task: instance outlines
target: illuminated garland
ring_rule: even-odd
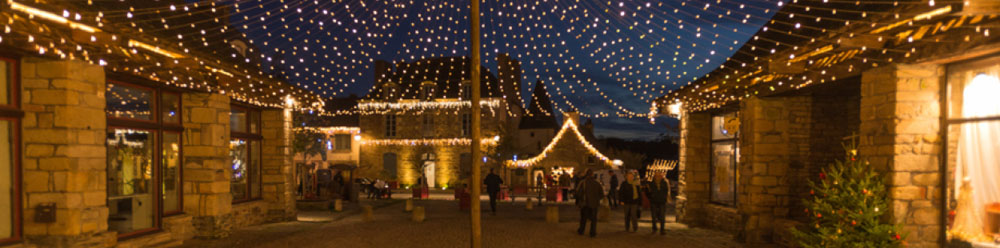
[[[580,139],[581,143],[588,151],[592,155],[598,158],[606,165],[611,166],[613,165],[613,161],[601,153],[589,143],[578,129],[578,127],[571,118],[565,118],[565,122],[560,130],[540,154],[534,157],[523,160],[516,160],[518,161],[510,160],[506,161],[506,165],[509,167],[530,167],[540,163],[562,138],[565,133],[570,130]]]
[[[463,101],[452,99],[440,99],[435,101],[412,101],[390,102],[363,102],[358,104],[358,109],[363,113],[367,111],[401,110],[418,110],[441,109],[450,109],[471,108],[471,101]],[[480,106],[486,108],[497,108],[501,106],[501,100],[497,98],[491,98],[480,101]]]
[[[467,138],[440,138],[436,139],[385,139],[365,140],[361,141],[361,145],[382,146],[469,146],[471,143],[471,139]],[[484,146],[493,146],[497,144],[499,140],[499,136],[495,136],[491,139],[483,139],[479,142]]]
[[[292,129],[295,131],[306,131],[304,130],[312,131],[328,133],[328,134],[335,133],[343,133],[360,134],[360,127],[342,126],[331,126],[329,127],[296,127]]]

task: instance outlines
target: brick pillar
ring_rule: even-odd
[[[940,79],[944,73],[943,67],[935,65],[909,65],[897,64],[865,71],[862,76],[861,124],[861,145],[859,149],[860,156],[866,159],[885,177],[890,194],[890,209],[892,221],[902,225],[904,230],[909,234],[906,241],[909,247],[937,247],[942,237],[941,208],[940,156],[942,149],[940,143]]]
[[[749,98],[741,102],[740,117],[740,151],[738,195],[737,207],[741,216],[740,227],[742,231],[739,239],[749,244],[771,243],[775,220],[788,216],[791,197],[789,184],[796,178],[789,177],[789,170],[799,170],[807,158],[808,146],[811,98],[807,96],[793,96],[795,97]]]
[[[294,189],[294,181],[293,154],[291,145],[293,137],[292,128],[292,114],[290,109],[267,109],[262,112],[262,134],[263,138],[262,147],[262,197],[268,204],[267,221],[272,222],[294,220],[296,216]]]
[[[229,117],[230,107],[229,98],[223,94],[205,93],[184,93],[182,97],[184,136],[183,140],[184,164],[183,171],[184,211],[192,215],[197,237],[208,238],[219,238],[228,236],[232,228],[231,208],[232,196],[230,192],[230,183],[231,171],[229,154],[230,126]]]
[[[676,204],[678,221],[692,225],[706,225],[706,215],[705,208],[709,201],[710,155],[709,146],[711,131],[711,115],[707,113],[684,113],[681,117],[680,123],[679,182],[679,195]]]
[[[32,244],[48,247],[85,247],[114,245],[116,239],[115,232],[107,232],[109,211],[106,205],[106,154],[104,140],[106,130],[105,103],[105,75],[102,67],[79,61],[49,60],[29,57],[22,60],[22,107],[25,114],[22,125],[24,204],[23,230],[26,241]],[[56,209],[55,223],[35,223],[35,206],[54,202]]]

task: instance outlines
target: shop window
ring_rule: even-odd
[[[0,97],[0,246],[19,241],[21,232],[21,184],[19,154],[19,132],[20,117],[23,113],[19,109],[17,94],[19,90],[15,74],[18,70],[17,60],[0,58]]]
[[[739,120],[736,112],[731,112],[712,116],[711,155],[710,188],[711,202],[727,206],[735,206],[737,194],[736,194],[738,179],[739,147],[738,137],[739,125]]]
[[[108,127],[106,139],[107,151],[107,205],[109,210],[108,223],[109,230],[118,232],[120,236],[130,236],[135,234],[158,229],[163,216],[182,213],[182,188],[181,149],[183,128],[180,122],[180,94],[156,88],[112,80],[106,87],[106,111],[108,119]]]
[[[352,140],[350,134],[336,134],[335,136],[334,134],[335,147],[335,151],[347,151],[351,150],[352,144],[351,145]]]
[[[260,120],[261,110],[244,106],[239,106],[233,105],[230,112],[231,132],[231,138],[229,146],[229,150],[232,171],[231,178],[231,193],[233,198],[233,202],[242,202],[261,199],[261,143],[262,137],[259,133],[260,129]]]
[[[946,92],[947,130],[946,136],[948,141],[946,159],[950,175],[947,180],[948,194],[949,237],[975,243],[975,247],[990,247],[1000,231],[1000,185],[996,180],[1000,175],[1000,131],[1000,62],[1000,57],[951,65],[948,69]]]
[[[396,122],[397,116],[389,114],[390,115],[385,115],[385,137],[395,137],[396,135]]]

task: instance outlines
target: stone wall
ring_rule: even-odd
[[[261,115],[262,125],[261,133],[263,137],[262,146],[262,196],[264,201],[268,203],[266,214],[267,221],[272,222],[294,220],[296,215],[294,190],[295,186],[292,145],[293,134],[291,130],[292,124],[292,114],[290,109],[268,109],[263,111]]]
[[[266,201],[256,200],[258,201],[251,201],[232,204],[231,220],[229,221],[233,230],[250,226],[258,225],[270,222],[270,216],[268,216],[268,209],[271,204]]]
[[[702,226],[709,224],[706,220],[706,207],[709,203],[710,157],[709,143],[711,135],[711,115],[703,112],[685,112],[681,117],[680,124],[679,169],[679,191],[676,203],[678,221],[691,225]]]
[[[858,154],[869,161],[874,168],[885,176],[890,195],[891,213],[892,221],[901,225],[908,234],[906,241],[909,247],[937,247],[942,238],[941,179],[939,161],[942,149],[939,135],[940,125],[940,85],[944,69],[936,65],[909,65],[898,64],[865,71],[862,76],[861,125],[861,146]]]
[[[749,244],[771,243],[775,219],[787,217],[789,212],[789,203],[794,200],[791,194],[791,182],[799,179],[791,176],[790,170],[804,170],[804,162],[809,151],[808,141],[809,133],[811,98],[807,96],[792,96],[788,97],[750,98],[741,102],[739,116],[741,124],[740,131],[740,151],[741,157],[739,163],[738,205],[742,232],[736,237]]]
[[[184,136],[183,142],[184,160],[183,176],[184,212],[192,216],[197,238],[216,238],[227,237],[232,230],[233,222],[231,205],[230,180],[232,174],[229,155],[230,125],[230,99],[224,95],[208,93],[184,93],[182,97]]]
[[[109,210],[106,206],[106,165],[105,136],[106,129],[105,104],[105,76],[103,67],[80,61],[46,59],[27,57],[21,63],[22,88],[22,108],[25,114],[22,123],[22,129],[24,201],[23,235],[27,243],[47,247],[82,247],[115,245],[116,233],[107,231]],[[52,223],[39,223],[34,220],[35,206],[53,202],[56,206],[56,221]]]

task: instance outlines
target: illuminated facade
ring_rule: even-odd
[[[748,244],[778,243],[787,247],[798,247],[789,230],[796,227],[801,228],[823,217],[804,211],[803,199],[825,198],[811,195],[807,182],[825,180],[820,171],[838,159],[844,159],[843,142],[858,139],[857,156],[885,180],[889,209],[884,209],[887,222],[901,226],[906,247],[995,247],[1000,201],[996,184],[1000,130],[1000,57],[997,40],[985,27],[997,25],[1000,6],[996,1],[971,1],[955,4],[936,4],[933,0],[910,6],[851,5],[839,8],[840,13],[875,11],[895,14],[887,15],[837,15],[843,19],[822,27],[822,31],[799,29],[795,15],[814,15],[809,9],[830,7],[818,1],[799,3],[793,8],[784,8],[731,58],[722,67],[657,100],[652,113],[675,116],[680,119],[680,190],[676,206],[679,222],[738,233],[737,239]],[[796,30],[786,33],[777,29]]]
[[[376,82],[372,91],[359,102],[361,140],[360,163],[357,176],[385,179],[396,182],[403,187],[415,184],[421,176],[426,177],[429,187],[446,188],[464,182],[471,174],[471,163],[469,134],[471,130],[470,101],[470,88],[468,74],[468,59],[464,57],[441,57],[419,60],[409,63],[397,63],[394,69],[390,68],[389,62],[376,61]],[[520,90],[518,84],[506,84],[513,89],[505,89],[498,78],[482,67],[481,89],[482,127],[483,146],[496,144],[498,130],[504,125],[513,125],[515,119],[510,111],[520,111],[520,107],[513,110],[509,107],[516,103],[519,107],[520,101],[506,101],[502,92],[516,92]],[[517,65],[513,63],[502,63],[500,71],[515,71],[519,74],[519,68],[506,68],[505,65]]]

